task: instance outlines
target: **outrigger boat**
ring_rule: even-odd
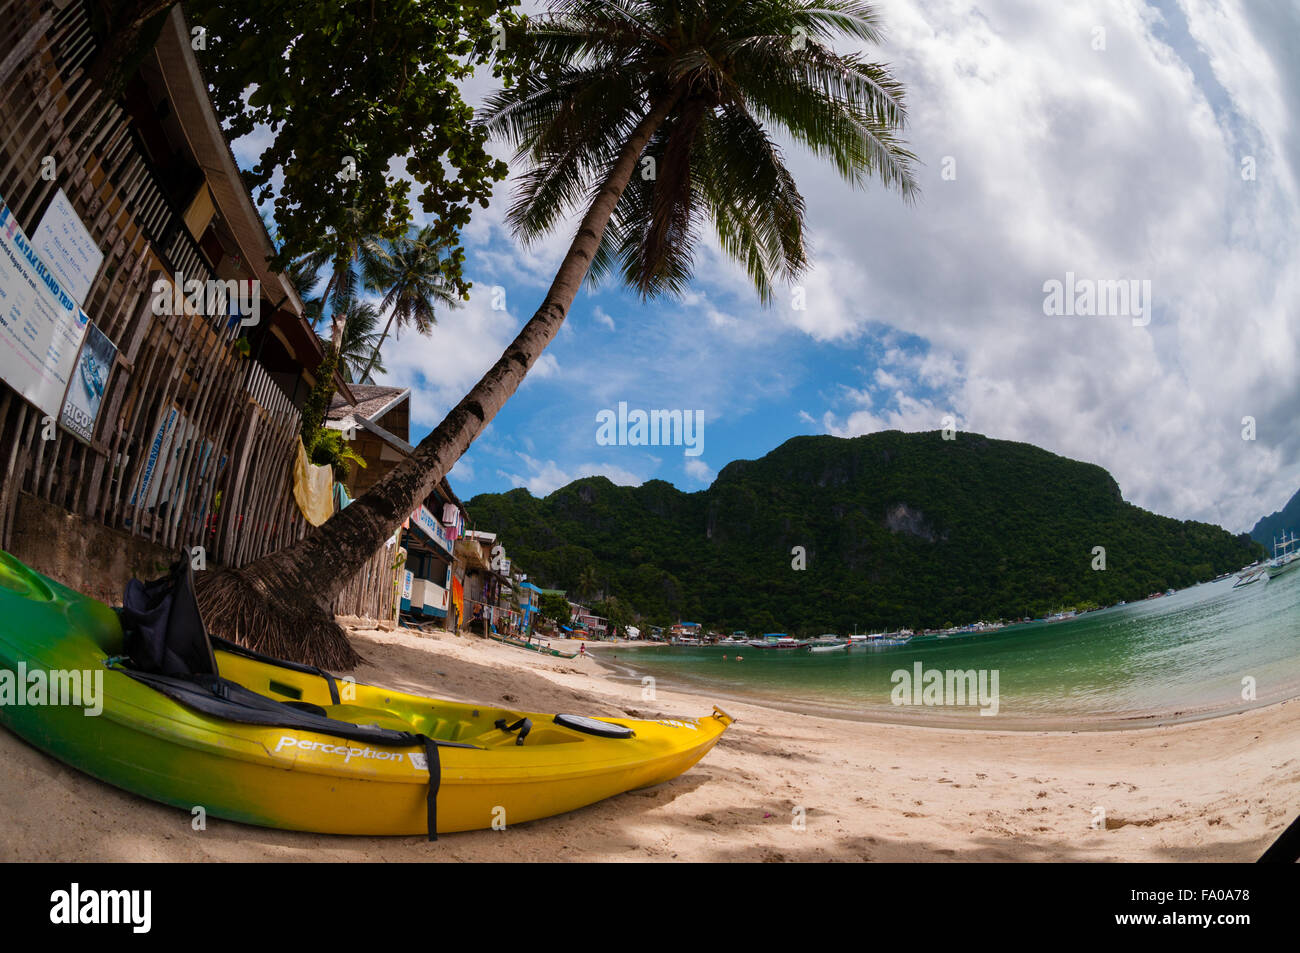
[[[1269,578],[1272,579],[1300,565],[1300,551],[1293,549],[1300,540],[1293,531],[1289,539],[1284,536],[1281,542],[1274,540],[1274,557],[1266,566]]]
[[[577,653],[565,653],[546,645],[514,638],[490,632],[487,636],[491,640],[515,647],[525,649],[542,654],[565,659],[572,659],[577,657]]]
[[[1256,565],[1247,568],[1243,570],[1234,583],[1232,588],[1234,589],[1243,587],[1267,578],[1267,566]]]
[[[514,824],[570,811],[620,793],[661,783],[687,771],[713,747],[732,720],[721,708],[701,719],[645,720],[543,714],[444,701],[340,679],[322,670],[271,658],[207,635],[194,598],[187,556],[167,579],[129,585],[121,613],[35,572],[0,551],[0,698],[37,681],[52,688],[67,676],[103,681],[98,717],[79,704],[0,704],[0,722],[30,743],[73,767],[133,793],[188,810],[202,804],[210,815],[261,826],[335,834],[414,835],[489,828],[496,820]]]

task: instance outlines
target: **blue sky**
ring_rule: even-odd
[[[559,336],[516,395],[451,473],[461,496],[524,486],[539,496],[590,473],[629,485],[658,477],[689,491],[704,488],[729,460],[761,456],[795,434],[937,430],[951,414],[960,428],[1033,444],[1110,469],[1129,500],[1169,516],[1209,520],[1239,532],[1282,505],[1300,485],[1300,258],[1296,246],[1300,206],[1300,60],[1284,45],[1300,33],[1295,5],[1223,2],[1042,4],[1021,0],[890,0],[879,4],[889,41],[869,57],[888,63],[907,87],[911,121],[906,137],[921,160],[922,198],[911,208],[883,188],[854,193],[812,157],[790,145],[787,158],[807,201],[814,268],[800,281],[804,309],[793,308],[795,289],[782,289],[766,310],[708,234],[702,240],[692,291],[682,300],[645,302],[615,287],[580,294]],[[426,338],[406,337],[386,348],[387,383],[413,387],[413,440],[423,436],[490,365],[540,301],[573,230],[561,229],[539,247],[520,248],[505,229],[506,185],[464,233],[474,297]],[[1151,281],[1153,319],[1139,327],[1126,317],[1051,317],[1043,313],[1043,283],[1071,271],[1084,278]],[[688,458],[679,447],[599,446],[595,415],[621,401],[631,408],[701,410],[705,419],[703,454]],[[255,153],[257,135],[235,145],[242,162]],[[490,88],[476,79],[465,86],[472,102]],[[1242,440],[1244,416],[1255,418],[1256,439]],[[496,288],[504,290],[505,311],[491,308]],[[1248,156],[1256,175],[1240,174]]]

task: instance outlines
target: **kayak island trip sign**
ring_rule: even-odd
[[[37,228],[36,240],[29,240],[0,198],[0,377],[41,411],[62,421],[69,430],[82,439],[89,440],[117,348],[100,332],[87,336],[90,320],[79,304],[88,293],[104,257],[60,190],[55,196]]]

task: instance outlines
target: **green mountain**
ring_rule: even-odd
[[[1293,533],[1300,535],[1300,491],[1297,491],[1281,510],[1259,520],[1250,533],[1252,539],[1269,549],[1270,556],[1274,539]]]
[[[707,490],[687,494],[660,480],[623,488],[602,477],[580,479],[540,500],[523,489],[477,496],[467,504],[476,524],[497,531],[517,564],[539,585],[578,591],[586,569],[586,581],[651,623],[688,619],[722,629],[813,633],[909,626],[915,628],[1042,614],[1064,607],[1108,604],[1198,582],[1249,563],[1262,554],[1246,534],[1234,537],[1218,526],[1158,516],[1124,501],[1115,480],[1101,467],[1062,458],[1036,447],[967,433],[945,441],[940,434],[889,431],[850,439],[819,436],[794,437],[759,460],[731,462]],[[1105,547],[1105,571],[1093,570],[1096,546]],[[806,553],[806,569],[795,569],[795,546]]]

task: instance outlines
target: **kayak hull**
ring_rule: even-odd
[[[189,811],[267,827],[337,834],[426,835],[429,779],[423,746],[385,747],[313,731],[231,722],[190,709],[104,662],[121,651],[122,635],[115,612],[27,569],[0,552],[0,674],[31,683],[41,671],[50,686],[59,674],[79,673],[88,689],[98,680],[102,690],[83,693],[79,704],[25,704],[22,697],[0,706],[0,722],[33,745],[76,768],[127,791]],[[327,679],[219,650],[215,653],[222,677],[269,697],[318,705],[333,719],[419,733],[464,747],[439,747],[441,768],[437,802],[438,833],[508,826],[574,810],[623,792],[668,781],[694,766],[714,745],[732,719],[720,711],[701,719],[666,720],[600,719],[633,730],[634,738],[602,738],[556,723],[549,714],[482,707],[422,697],[339,679],[340,700],[334,703]],[[495,724],[501,718],[512,724],[528,717],[534,726],[522,745]]]

